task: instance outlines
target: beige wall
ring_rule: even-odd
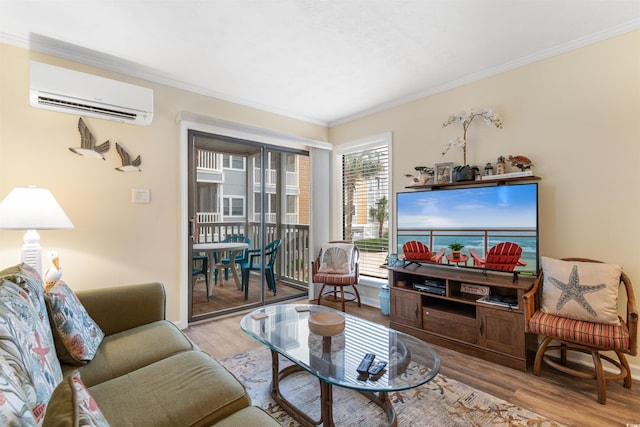
[[[182,110],[320,140],[327,140],[326,128],[69,62],[0,43],[0,194],[3,198],[13,187],[31,184],[50,188],[77,227],[73,230],[41,231],[43,248],[59,250],[65,278],[75,289],[157,280],[167,284],[170,320],[178,321],[180,303],[179,275],[179,128],[174,117]],[[501,130],[491,129],[480,123],[474,123],[469,134],[468,163],[494,162],[499,155],[523,154],[534,160],[540,185],[541,254],[554,257],[581,256],[619,263],[635,282],[635,294],[640,296],[640,196],[634,180],[640,157],[640,34],[637,31],[469,84],[329,129],[327,139],[339,144],[389,131],[393,132],[394,193],[405,186],[404,173],[413,172],[413,166],[446,161],[462,162],[462,154],[458,150],[441,157],[442,148],[449,139],[460,134],[460,127],[440,127],[448,115],[472,107],[490,107],[500,114],[506,126]],[[152,126],[143,127],[87,118],[87,122],[99,140],[119,141],[133,153],[142,155],[142,173],[123,174],[112,170],[119,164],[115,151],[108,152],[106,161],[88,160],[71,154],[66,147],[78,145],[77,116],[30,108],[28,100],[28,59],[34,59],[150,87],[155,91],[155,117]],[[0,267],[17,263],[23,231],[0,231]],[[130,203],[130,188],[151,188],[151,204],[143,205]]]
[[[75,225],[73,230],[40,231],[44,250],[59,250],[64,278],[74,289],[80,289],[150,281],[162,281],[167,287],[169,320],[179,321],[181,304],[179,262],[180,214],[179,167],[180,134],[176,116],[182,110],[322,141],[328,137],[326,128],[226,102],[70,62],[12,46],[0,44],[0,200],[15,186],[34,185],[50,189]],[[66,149],[80,144],[77,124],[79,116],[32,108],[29,104],[29,59],[100,75],[152,88],[156,99],[153,125],[144,127],[91,118],[84,119],[100,142],[110,138],[112,146],[104,161],[79,157]],[[0,230],[0,269],[19,263],[23,232]],[[142,157],[141,173],[123,173],[114,170],[120,161],[113,145],[117,140],[132,153]],[[131,188],[147,188],[151,190],[151,204],[131,204]]]
[[[540,230],[540,253],[552,257],[583,257],[621,264],[633,282],[636,298],[640,298],[640,192],[635,181],[640,161],[640,32],[636,31],[489,78],[356,120],[330,129],[330,141],[339,144],[387,131],[393,131],[393,192],[402,190],[407,181],[403,174],[413,172],[413,166],[448,162],[462,163],[462,150],[453,150],[443,157],[441,152],[447,140],[461,135],[461,125],[441,128],[448,115],[470,108],[490,107],[503,118],[504,129],[492,129],[481,123],[473,123],[468,134],[468,163],[475,164],[494,163],[498,155],[521,154],[530,157],[535,163],[535,173],[542,178],[539,182]]]

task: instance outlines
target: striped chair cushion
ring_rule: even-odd
[[[602,349],[611,350],[628,351],[630,346],[630,335],[627,325],[621,320],[620,325],[595,323],[561,317],[555,315],[542,312],[538,310],[534,314],[529,321],[529,328],[530,332],[567,341],[573,342]]]
[[[316,273],[313,278],[313,283],[322,283],[340,285],[347,285],[355,283],[355,273],[347,274],[342,274],[320,273]]]

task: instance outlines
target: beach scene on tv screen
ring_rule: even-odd
[[[453,242],[463,244],[462,254],[469,257],[467,262],[453,263],[462,266],[473,267],[474,263],[469,250],[473,249],[483,259],[490,248],[502,242],[514,242],[522,248],[521,265],[515,267],[515,271],[537,272],[538,246],[538,228],[537,183],[516,185],[397,193],[397,252],[400,257],[404,256],[402,248],[407,241],[417,240],[427,245],[432,253],[436,253],[443,247],[448,255],[451,251],[448,247]],[[441,263],[448,264],[447,258],[443,257]]]

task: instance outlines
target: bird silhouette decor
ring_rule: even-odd
[[[120,144],[116,143],[116,150],[120,156],[122,162],[122,166],[114,169],[122,172],[126,172],[141,171],[140,166],[141,162],[141,158],[139,154],[132,162],[129,154]]]
[[[78,124],[78,128],[81,138],[81,143],[80,147],[69,147],[69,150],[74,153],[84,157],[95,158],[100,158],[105,160],[104,155],[110,148],[110,141],[108,140],[99,145],[96,145],[96,139],[81,117],[79,119]]]

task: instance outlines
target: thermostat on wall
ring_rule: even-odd
[[[135,203],[149,203],[150,201],[150,189],[140,189],[132,188],[132,202]]]

